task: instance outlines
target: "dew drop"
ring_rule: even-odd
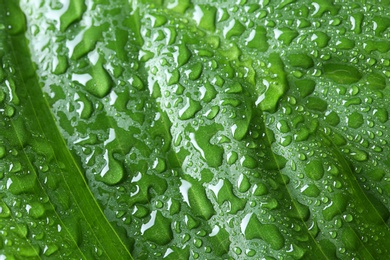
[[[308,177],[314,180],[318,180],[322,178],[324,174],[324,169],[321,161],[317,160],[312,160],[314,161],[310,161],[305,167],[305,172]]]
[[[348,116],[347,117],[347,123],[349,127],[356,129],[363,125],[364,121],[363,115],[357,112],[354,112]]]
[[[4,201],[0,201],[0,218],[6,218],[10,217],[11,213],[10,209],[9,208]]]
[[[255,239],[261,239],[270,244],[271,248],[275,250],[279,250],[284,246],[285,242],[283,237],[279,229],[275,225],[271,224],[262,224],[254,214],[250,213],[245,216],[241,225],[241,229],[246,239],[250,240]]]
[[[148,240],[159,245],[165,245],[169,243],[173,238],[173,233],[171,227],[171,220],[165,217],[158,211],[152,211],[150,215],[150,220],[146,223],[142,224],[141,229],[141,234]]]

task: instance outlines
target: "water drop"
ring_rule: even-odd
[[[245,39],[246,43],[246,46],[250,48],[253,48],[260,52],[264,52],[268,50],[269,46],[266,29],[264,27],[258,26],[257,28],[250,33],[247,39]]]
[[[179,119],[184,120],[186,120],[192,118],[195,114],[195,113],[199,111],[202,107],[198,101],[195,101],[189,97],[186,97],[185,100],[185,104],[179,111]]]
[[[354,112],[348,116],[347,117],[347,122],[349,127],[356,129],[363,125],[364,121],[363,115],[357,112]]]
[[[388,112],[386,109],[382,108],[378,108],[373,110],[373,115],[377,117],[376,118],[382,123],[386,123],[387,122],[389,117]]]
[[[53,244],[49,244],[45,246],[43,250],[43,254],[46,256],[50,256],[57,252],[59,249],[59,247],[57,245]]]
[[[188,62],[192,54],[191,53],[187,46],[185,44],[181,44],[180,46],[175,47],[176,51],[174,52],[174,56],[175,62],[177,65],[177,67],[181,67],[182,66]]]
[[[270,244],[271,248],[275,250],[279,250],[283,247],[285,242],[283,237],[279,229],[275,225],[271,224],[262,224],[254,214],[250,213],[245,216],[241,225],[241,229],[247,240],[257,239],[261,239]]]
[[[194,9],[194,19],[200,28],[202,28],[211,32],[214,32],[216,28],[216,19],[217,11],[216,7],[206,4],[202,5],[196,5]]]
[[[235,19],[232,19],[229,23],[223,30],[223,37],[229,39],[234,36],[240,36],[245,30],[245,26]]]
[[[358,82],[362,77],[362,75],[358,69],[350,65],[334,63],[328,63],[324,65],[324,75],[335,82],[339,84],[350,84]]]
[[[324,169],[321,161],[317,160],[312,160],[314,161],[310,161],[305,167],[305,172],[308,177],[314,180],[318,180],[322,178],[324,174]]]
[[[329,221],[339,214],[343,213],[345,210],[348,204],[347,197],[342,194],[338,193],[332,199],[329,204],[325,206],[322,212],[325,220]]]
[[[303,194],[309,197],[317,197],[320,193],[320,191],[316,185],[312,184],[305,184],[300,190],[302,193]]]
[[[227,155],[227,160],[228,164],[232,165],[233,164],[237,161],[238,157],[238,154],[236,152],[232,151],[233,152],[229,152]]]
[[[6,218],[10,217],[11,213],[10,209],[9,208],[4,201],[0,201],[0,218]]]
[[[6,155],[6,148],[4,146],[0,145],[0,159],[4,158]]]
[[[294,54],[289,54],[287,57],[289,64],[294,67],[300,67],[298,68],[308,69],[314,66],[314,63],[311,57],[303,53],[298,53],[296,54],[292,53]]]
[[[244,156],[240,159],[241,166],[242,165],[244,167],[251,169],[253,169],[257,167],[257,160],[256,160],[252,157],[248,155]]]
[[[199,79],[203,70],[203,65],[200,63],[196,63],[189,67],[188,79],[189,78],[191,80],[195,80]]]
[[[173,238],[173,233],[171,227],[171,220],[165,217],[158,211],[152,211],[150,215],[150,220],[146,223],[142,224],[141,229],[141,234],[148,240],[159,245],[165,245],[169,243]]]
[[[243,174],[241,174],[238,179],[237,183],[238,189],[241,192],[245,192],[249,189],[251,185],[250,186],[250,182],[247,176]]]

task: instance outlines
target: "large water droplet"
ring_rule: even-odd
[[[158,211],[152,211],[150,215],[150,220],[146,223],[142,224],[141,229],[141,234],[148,240],[159,245],[165,245],[169,243],[173,238],[173,233],[171,227],[171,220],[165,217]]]
[[[277,250],[281,249],[284,245],[285,241],[279,229],[275,225],[271,224],[262,224],[259,220],[253,213],[248,213],[244,218],[241,224],[241,228],[242,232],[248,240],[256,239],[261,239],[270,244],[271,248]]]
[[[314,161],[310,161],[305,167],[305,172],[308,177],[314,180],[318,180],[322,178],[324,174],[324,169],[321,161],[319,160],[312,160]]]
[[[337,83],[340,84],[350,84],[358,82],[362,77],[362,75],[358,69],[350,65],[344,64],[332,63],[328,63],[324,65],[324,70],[325,76]]]

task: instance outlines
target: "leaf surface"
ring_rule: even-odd
[[[388,73],[389,59],[386,48],[388,27],[386,3],[370,4],[341,1],[245,1],[238,2],[193,0],[165,1],[21,1],[0,2],[5,8],[0,17],[2,70],[0,74],[3,97],[1,102],[2,130],[2,197],[4,220],[1,225],[10,231],[2,235],[4,255],[19,257],[30,255],[37,258],[52,257],[135,259],[165,258],[172,259],[237,259],[241,258],[312,259],[383,259],[390,256],[389,203],[389,168]],[[42,226],[39,221],[51,218],[50,225]]]

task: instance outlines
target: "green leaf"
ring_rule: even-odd
[[[153,1],[103,0],[65,1],[0,0],[0,228],[0,258],[12,259],[41,258],[64,259],[211,259],[386,259],[390,257],[390,211],[389,90],[387,86],[390,62],[387,15],[390,10],[385,0],[376,3],[325,1],[207,1],[203,0]]]

